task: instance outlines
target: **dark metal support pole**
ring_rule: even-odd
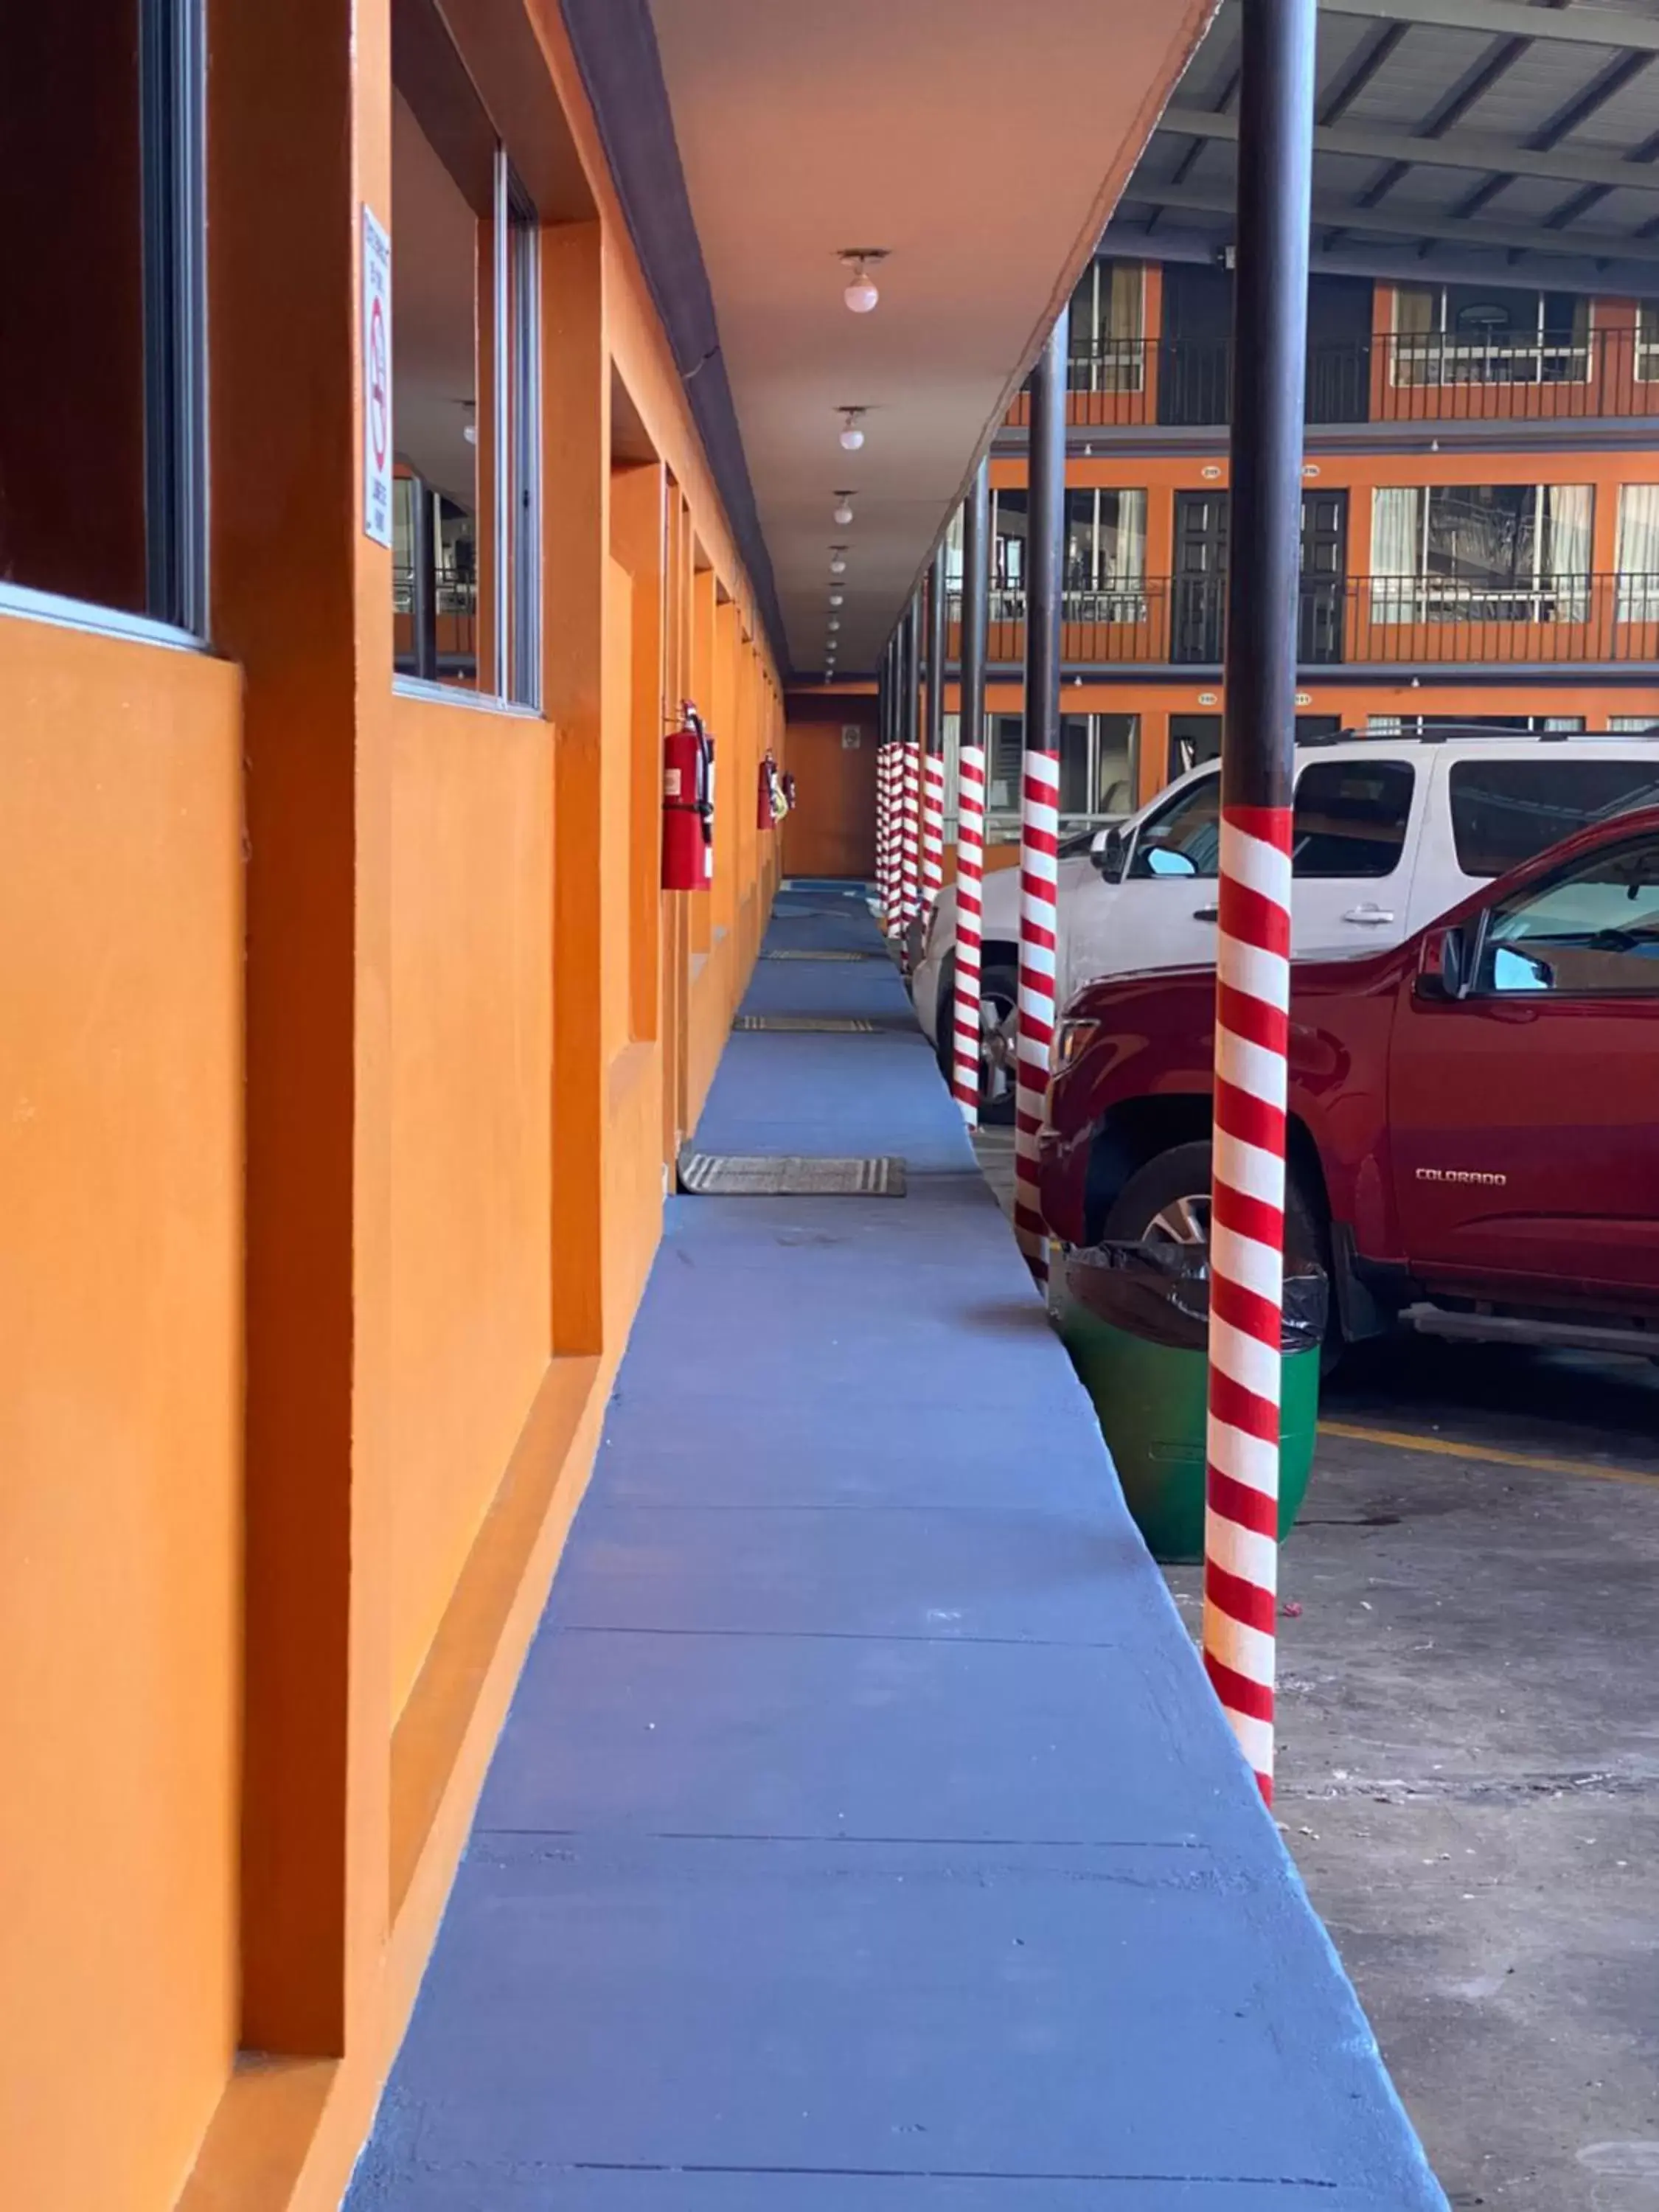
[[[1231,431],[1231,535],[1226,639],[1213,1100],[1204,1651],[1211,1681],[1265,1799],[1272,1802],[1274,1696],[1285,1132],[1291,935],[1291,809],[1316,0],[1243,0]]]
[[[1025,750],[1058,753],[1061,599],[1060,582],[1063,554],[1068,310],[1062,310],[1034,372],[1030,408],[1028,533],[1026,552]]]
[[[981,459],[963,508],[963,599],[960,628],[960,671],[959,740],[962,747],[982,747],[985,741],[985,682],[990,520],[988,459]]]
[[[927,673],[927,684],[924,750],[932,756],[941,757],[944,750],[944,677],[946,634],[944,550],[942,544],[935,552],[929,571],[928,584]]]
[[[1293,756],[1308,285],[1315,0],[1243,0],[1237,180],[1237,241],[1232,350],[1230,550],[1224,671],[1224,805],[1281,806],[1290,803]]]
[[[1062,308],[1033,374],[1030,415],[1024,713],[1021,823],[1021,912],[1018,1012],[1014,1222],[1017,1240],[1039,1280],[1047,1279],[1047,1240],[1037,1188],[1037,1147],[1048,1085],[1055,1011],[1060,630],[1069,313]]]

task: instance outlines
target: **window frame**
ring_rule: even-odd
[[[1392,287],[1389,383],[1396,389],[1425,389],[1466,385],[1476,386],[1587,384],[1590,381],[1596,326],[1595,298],[1587,295],[1568,294],[1585,310],[1582,340],[1576,334],[1564,344],[1550,338],[1547,325],[1547,287],[1493,285],[1493,292],[1518,291],[1535,300],[1532,341],[1513,339],[1497,344],[1448,343],[1448,281],[1431,284],[1398,283]],[[1401,330],[1401,302],[1407,293],[1429,295],[1433,303],[1430,327],[1422,332]],[[1525,360],[1532,363],[1531,375],[1492,375],[1484,372],[1500,361],[1510,367]],[[1546,375],[1546,362],[1557,358],[1570,363],[1574,374]],[[1482,374],[1459,374],[1479,364]]]
[[[434,601],[442,574],[430,513],[436,489],[411,469],[410,604],[413,668],[398,666],[395,649],[390,673],[393,694],[539,717],[543,710],[544,376],[541,353],[542,279],[540,218],[497,123],[486,107],[447,27],[434,9],[422,17],[423,62],[405,91],[399,84],[395,49],[392,83],[408,103],[412,119],[482,227],[489,222],[488,286],[478,283],[479,307],[488,297],[492,329],[474,325],[475,421],[481,421],[487,395],[489,410],[489,507],[484,510],[482,469],[474,477],[474,673],[471,682],[441,679],[430,660],[424,604]],[[485,548],[493,574],[488,632],[481,635],[475,611]],[[471,169],[470,185],[443,149],[464,143]],[[395,615],[399,589],[394,535],[393,565],[389,581]],[[396,448],[397,416],[395,381],[392,404]],[[490,374],[481,374],[487,343]],[[392,307],[395,349],[398,301]],[[490,681],[482,678],[487,653]],[[397,221],[395,176],[392,220]]]
[[[143,380],[145,609],[143,612],[0,580],[0,614],[173,648],[197,649],[206,645],[210,629],[207,313],[206,80],[205,0],[138,0],[138,114]]]
[[[1520,999],[1531,1005],[1547,1003],[1626,1003],[1659,998],[1659,959],[1654,962],[1654,981],[1650,988],[1566,989],[1558,992],[1550,987],[1536,993],[1504,992],[1480,979],[1488,952],[1498,949],[1492,936],[1494,924],[1503,914],[1522,910],[1571,881],[1585,869],[1606,864],[1627,852],[1648,850],[1659,860],[1659,840],[1650,832],[1603,848],[1591,860],[1567,864],[1514,894],[1510,899],[1490,902],[1480,909],[1470,964],[1471,984],[1464,1003],[1486,1004]]]
[[[1291,869],[1293,880],[1312,883],[1353,882],[1385,883],[1394,879],[1404,864],[1411,839],[1411,822],[1418,795],[1418,764],[1413,760],[1384,753],[1374,763],[1359,760],[1310,760],[1300,765],[1293,794],[1291,835]],[[1310,779],[1346,772],[1396,775],[1404,779],[1404,804],[1400,815],[1399,840],[1389,866],[1382,870],[1350,868],[1311,870],[1302,863],[1297,853],[1297,811],[1301,808]]]

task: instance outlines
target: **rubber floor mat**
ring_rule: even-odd
[[[903,1196],[906,1191],[904,1160],[895,1156],[838,1157],[721,1155],[694,1152],[683,1155],[678,1166],[680,1190],[691,1194],[724,1196]]]
[[[879,1024],[867,1018],[799,1015],[738,1015],[733,1027],[739,1031],[771,1031],[854,1034],[876,1034]]]
[[[761,957],[766,961],[856,963],[869,960],[881,960],[888,957],[884,952],[817,949],[782,949],[763,952]]]

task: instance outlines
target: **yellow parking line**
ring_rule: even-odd
[[[1445,1438],[1324,1420],[1318,1423],[1319,1433],[1420,1453],[1524,1468],[1537,1471],[1659,1488],[1659,1474],[1606,1465],[1589,1461],[1520,1453],[1487,1446],[1465,1443]]]

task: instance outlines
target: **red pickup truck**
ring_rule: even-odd
[[[1348,1340],[1379,1333],[1401,1316],[1433,1334],[1642,1352],[1659,1358],[1659,808],[1598,823],[1501,878],[1401,945],[1377,954],[1296,963],[1291,998],[1286,1242],[1330,1268],[1336,1328]],[[1107,1237],[1198,1240],[1207,1235],[1214,970],[1189,969],[1115,978],[1079,993],[1060,1023],[1040,1159],[1042,1203],[1052,1233],[1074,1245]]]

